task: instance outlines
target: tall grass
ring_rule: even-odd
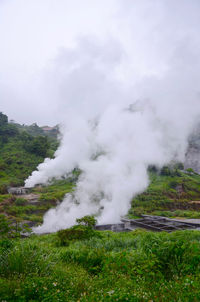
[[[10,249],[5,249],[1,252],[0,257],[0,276],[5,278],[9,278],[15,275],[28,274],[32,274],[43,275],[50,274],[52,269],[53,264],[50,259],[50,252],[44,251],[38,246],[34,245],[30,243],[24,244],[24,242],[20,242],[16,244]]]
[[[29,239],[19,240],[9,247],[1,250],[0,269],[0,296],[2,300],[9,301],[78,301],[82,302],[93,301],[131,301],[168,301],[200,301],[200,231],[182,231],[171,233],[155,233],[138,230],[127,233],[102,232],[101,236],[97,235],[89,239],[72,241],[67,247],[56,245],[56,234],[38,237],[34,236]]]

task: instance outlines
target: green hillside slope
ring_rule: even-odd
[[[177,217],[200,218],[200,175],[192,171],[192,169],[188,169],[187,171],[182,171],[176,167],[172,168],[165,167],[159,172],[150,172],[150,184],[147,190],[143,193],[135,197],[132,202],[132,206],[129,212],[130,217],[136,216],[142,214],[149,214],[172,217]]]

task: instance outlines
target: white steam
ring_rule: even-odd
[[[32,187],[37,184],[45,184],[53,178],[59,179],[77,167],[82,171],[75,190],[72,194],[67,194],[62,203],[55,209],[49,210],[44,217],[44,224],[34,231],[39,232],[53,232],[72,225],[76,218],[89,214],[97,214],[99,223],[111,223],[120,221],[120,217],[126,214],[130,206],[131,199],[146,188],[149,184],[147,169],[149,165],[155,165],[161,167],[173,160],[184,161],[187,144],[187,139],[200,114],[200,77],[199,38],[192,30],[192,37],[183,40],[178,33],[175,45],[170,46],[169,56],[162,63],[162,73],[145,76],[133,82],[132,71],[126,72],[127,62],[134,62],[123,44],[114,40],[104,43],[85,38],[81,39],[75,49],[63,49],[45,76],[45,87],[48,87],[48,98],[56,100],[63,109],[63,125],[62,130],[63,138],[59,147],[55,154],[55,159],[46,159],[32,174],[25,182],[26,187]],[[156,33],[159,39],[163,32],[161,27],[161,31]],[[166,34],[166,40],[170,32],[171,24]],[[164,40],[162,35],[161,44]]]

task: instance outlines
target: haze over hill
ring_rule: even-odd
[[[189,168],[191,168],[198,173],[200,173],[200,124],[198,124],[194,131],[191,135],[189,139],[189,146],[186,155],[185,163],[184,164],[186,169]]]

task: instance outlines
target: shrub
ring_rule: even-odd
[[[2,215],[1,213],[0,218],[0,238],[3,238],[7,236],[11,230],[11,227],[9,222],[5,215]]]
[[[16,197],[15,204],[18,206],[22,206],[26,204],[27,200],[23,198],[19,197],[17,199]]]
[[[58,245],[61,245],[68,246],[71,241],[88,239],[94,236],[94,235],[98,233],[93,230],[95,229],[93,229],[97,221],[96,220],[94,217],[95,216],[90,216],[88,215],[76,220],[78,224],[68,229],[58,231],[57,233],[58,239]]]
[[[169,187],[173,189],[175,189],[179,184],[180,183],[176,180],[173,180],[169,182]]]
[[[78,250],[76,249],[69,249],[63,253],[61,255],[61,259],[65,262],[69,263],[73,262],[79,264],[87,270],[88,272],[96,274],[102,270],[104,259],[105,261],[106,255],[105,251],[103,248],[99,249],[91,249],[86,247],[82,247],[84,248]]]
[[[1,185],[0,186],[0,194],[6,194],[7,192],[7,186],[3,184]],[[1,168],[0,167],[0,169],[1,169]]]
[[[97,221],[94,216],[86,215],[88,216],[85,216],[79,219],[76,219],[76,221],[79,225],[83,225],[88,227],[90,228],[94,228],[97,222]]]
[[[58,231],[57,234],[59,241],[58,239],[58,244],[62,246],[68,246],[71,241],[79,240],[83,240],[91,238],[93,235],[94,237],[95,232],[94,230],[86,226],[82,225],[77,225],[67,229]]]
[[[189,168],[185,170],[190,174],[195,174],[194,170],[192,168]]]
[[[11,239],[20,237],[22,232],[23,233],[31,232],[30,227],[29,229],[28,225],[20,223],[19,221],[15,221],[15,222],[8,220],[8,218],[4,215],[0,215],[0,239],[11,238]]]
[[[164,166],[161,170],[160,174],[164,176],[170,176],[171,174],[171,172],[169,168],[170,167]]]

